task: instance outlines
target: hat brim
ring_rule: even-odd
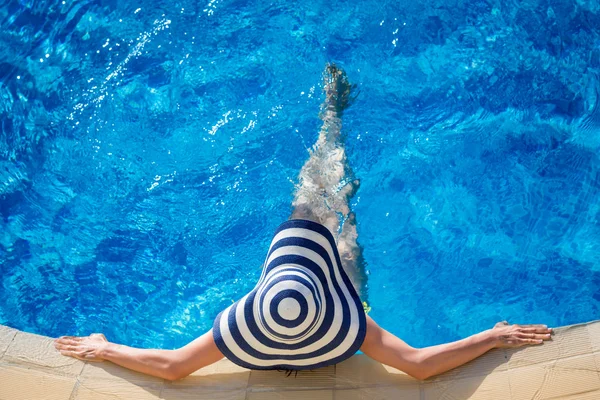
[[[362,344],[366,333],[366,318],[360,298],[343,268],[333,236],[327,228],[313,221],[293,219],[282,223],[276,231],[267,256],[259,282],[252,291],[219,314],[213,323],[213,334],[216,345],[227,358],[240,366],[251,369],[289,369],[296,370],[313,369],[341,362],[356,353]],[[281,312],[289,309],[291,304],[291,316]]]

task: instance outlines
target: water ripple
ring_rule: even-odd
[[[326,3],[277,1],[261,4],[149,0],[134,3],[46,0],[37,2],[9,0],[0,4],[0,222],[0,323],[48,335],[104,331],[112,340],[133,345],[177,347],[209,328],[217,312],[253,288],[273,229],[289,215],[296,176],[318,135],[323,65],[335,60],[357,86],[357,98],[343,116],[347,155],[361,186],[353,201],[369,271],[369,297],[373,318],[417,347],[454,339],[487,328],[500,319],[556,325],[591,320],[600,308],[600,269],[597,214],[600,209],[598,86],[600,8],[593,2],[456,2],[451,5],[408,2]]]

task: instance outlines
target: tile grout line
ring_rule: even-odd
[[[248,376],[245,389],[245,394],[244,399],[247,400],[249,399],[250,393],[249,382],[250,384],[250,378],[252,373],[251,369],[248,374]]]
[[[0,354],[0,360],[3,359],[3,358],[8,351],[8,350],[14,341],[19,332],[17,329],[15,333],[8,344],[6,348],[2,354],[1,356]],[[2,326],[1,324],[0,326]]]
[[[590,341],[592,352],[591,353],[594,359],[594,363],[596,367],[596,373],[598,377],[598,378],[600,382],[600,351],[598,351],[594,348],[593,337],[594,339],[593,333],[590,328],[591,324],[592,323],[586,323],[586,330],[588,334]]]
[[[512,370],[509,365],[508,360],[508,356],[506,348],[503,348],[502,351],[503,351],[506,364],[507,368],[506,372],[507,374],[507,380],[509,388],[510,394],[510,398],[513,399],[514,399],[514,397],[512,389],[511,378],[512,374],[510,373]]]
[[[163,395],[166,388],[166,379],[162,378],[161,377],[162,383],[161,388],[158,395],[159,399],[164,399]]]
[[[81,374],[80,372],[80,374],[76,376],[74,386],[69,397],[69,400],[75,400],[75,398],[76,392],[80,385],[80,381],[79,378]]]
[[[600,379],[600,350],[595,350],[592,342],[592,354],[594,357],[594,359],[599,379]],[[586,325],[586,329],[590,338],[590,342],[594,336],[593,337],[593,333],[590,328],[591,324],[592,323],[587,323]]]
[[[337,365],[338,365],[337,363],[333,365],[333,381],[332,396],[332,400],[334,400],[336,396],[336,389],[338,380],[337,379]]]

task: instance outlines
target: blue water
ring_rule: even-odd
[[[348,157],[361,186],[353,202],[369,274],[369,302],[374,320],[415,347],[457,339],[490,327],[497,321],[562,325],[600,318],[600,116],[598,109],[600,58],[600,6],[594,1],[304,1],[247,2],[222,0],[190,1],[2,1],[0,11],[0,324],[51,336],[104,332],[110,340],[137,346],[172,348],[185,344],[208,329],[217,313],[254,287],[274,228],[289,216],[294,183],[319,129],[318,109],[323,99],[321,74],[328,60],[343,66],[360,93],[343,117]]]

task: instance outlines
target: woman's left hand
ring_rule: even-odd
[[[94,361],[99,362],[104,360],[102,354],[105,348],[110,344],[104,335],[100,333],[101,334],[92,334],[86,337],[66,336],[62,336],[54,341],[55,348],[63,355],[72,357],[87,361]]]
[[[517,324],[509,325],[507,321],[503,321],[496,324],[493,329],[490,330],[494,343],[494,347],[504,348],[519,347],[527,345],[531,345],[542,344],[544,340],[551,340],[552,329],[547,327],[546,325],[515,325]]]

